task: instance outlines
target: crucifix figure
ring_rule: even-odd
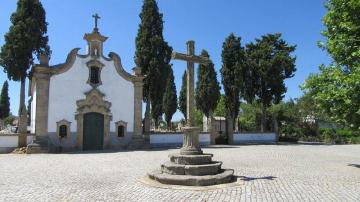
[[[195,110],[194,85],[194,63],[205,64],[210,61],[206,58],[201,57],[195,55],[194,41],[187,41],[187,54],[185,54],[174,52],[172,54],[172,59],[181,60],[187,62],[187,91],[186,95],[187,99],[187,120],[186,127],[183,128],[184,134],[183,146],[181,149],[180,153],[186,155],[192,155],[201,154],[202,152],[199,146],[198,142],[199,128],[195,127],[195,122],[194,118]]]
[[[100,17],[96,12],[96,14],[92,16],[95,20],[95,27],[94,29],[97,33],[98,29],[98,21],[100,18]]]

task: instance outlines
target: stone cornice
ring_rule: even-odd
[[[120,76],[124,78],[124,79],[133,83],[140,82],[142,82],[144,78],[144,76],[138,76],[132,75],[125,71],[123,67],[122,66],[121,60],[119,56],[115,53],[114,52],[110,52],[109,55],[109,57],[113,60],[116,70]]]
[[[89,34],[85,34],[84,36],[84,40],[89,41],[87,42],[93,41],[97,41],[104,42],[109,38],[102,35],[98,32],[93,32]]]

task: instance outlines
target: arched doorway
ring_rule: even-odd
[[[103,149],[104,137],[104,115],[99,113],[91,112],[92,113],[88,113],[84,114],[83,133],[83,150],[101,150]]]
[[[112,118],[112,115],[110,110],[111,104],[110,102],[104,100],[104,94],[94,88],[86,93],[86,99],[78,100],[77,103],[78,108],[75,117],[76,122],[77,120],[77,147],[81,150],[96,150],[105,148],[108,148],[110,144],[109,140],[110,122]]]

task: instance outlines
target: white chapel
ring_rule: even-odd
[[[47,151],[98,150],[108,148],[118,148],[127,147],[134,142],[142,139],[142,97],[143,77],[139,68],[133,68],[133,75],[125,71],[122,66],[120,57],[111,51],[106,58],[103,52],[103,44],[108,39],[100,34],[96,24],[92,33],[85,34],[83,39],[87,41],[87,50],[85,55],[79,54],[79,48],[75,48],[69,53],[65,63],[51,66],[49,64],[49,59],[45,56],[40,59],[40,64],[33,67],[29,90],[31,105],[31,133],[36,134],[35,140],[28,147],[32,153]]]

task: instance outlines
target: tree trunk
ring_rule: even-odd
[[[173,130],[172,129],[171,124],[171,120],[167,120],[166,123],[167,121],[167,126],[169,131]]]
[[[274,120],[273,125],[273,129],[275,133],[276,137],[276,143],[278,143],[279,139],[279,130],[278,125],[277,116],[274,112],[273,114],[273,122]]]
[[[213,112],[211,111],[208,119],[206,120],[209,122],[208,125],[208,131],[206,132],[210,132],[210,142],[211,140],[210,144],[214,145],[216,144],[215,140],[216,142],[216,134],[215,121],[213,116]],[[208,121],[209,120],[211,121]],[[221,122],[220,123],[221,125]]]
[[[148,99],[148,102],[146,104],[145,114],[144,121],[144,130],[145,140],[151,140],[149,139],[150,131],[150,119],[151,121],[150,114],[150,102]]]
[[[266,108],[264,104],[262,104],[262,108],[261,123],[261,132],[265,132],[266,130]]]
[[[227,132],[228,144],[233,144],[233,135],[234,129],[233,131],[234,127],[234,117],[231,116],[227,116],[226,121],[227,119],[227,130],[226,128]]]
[[[20,98],[19,108],[19,112],[18,117],[19,115],[18,124],[18,133],[20,134],[18,144],[19,147],[25,147],[27,144],[26,139],[28,138],[26,137],[27,131],[27,115],[25,103],[25,89],[26,77],[24,76],[25,77],[21,78]]]

